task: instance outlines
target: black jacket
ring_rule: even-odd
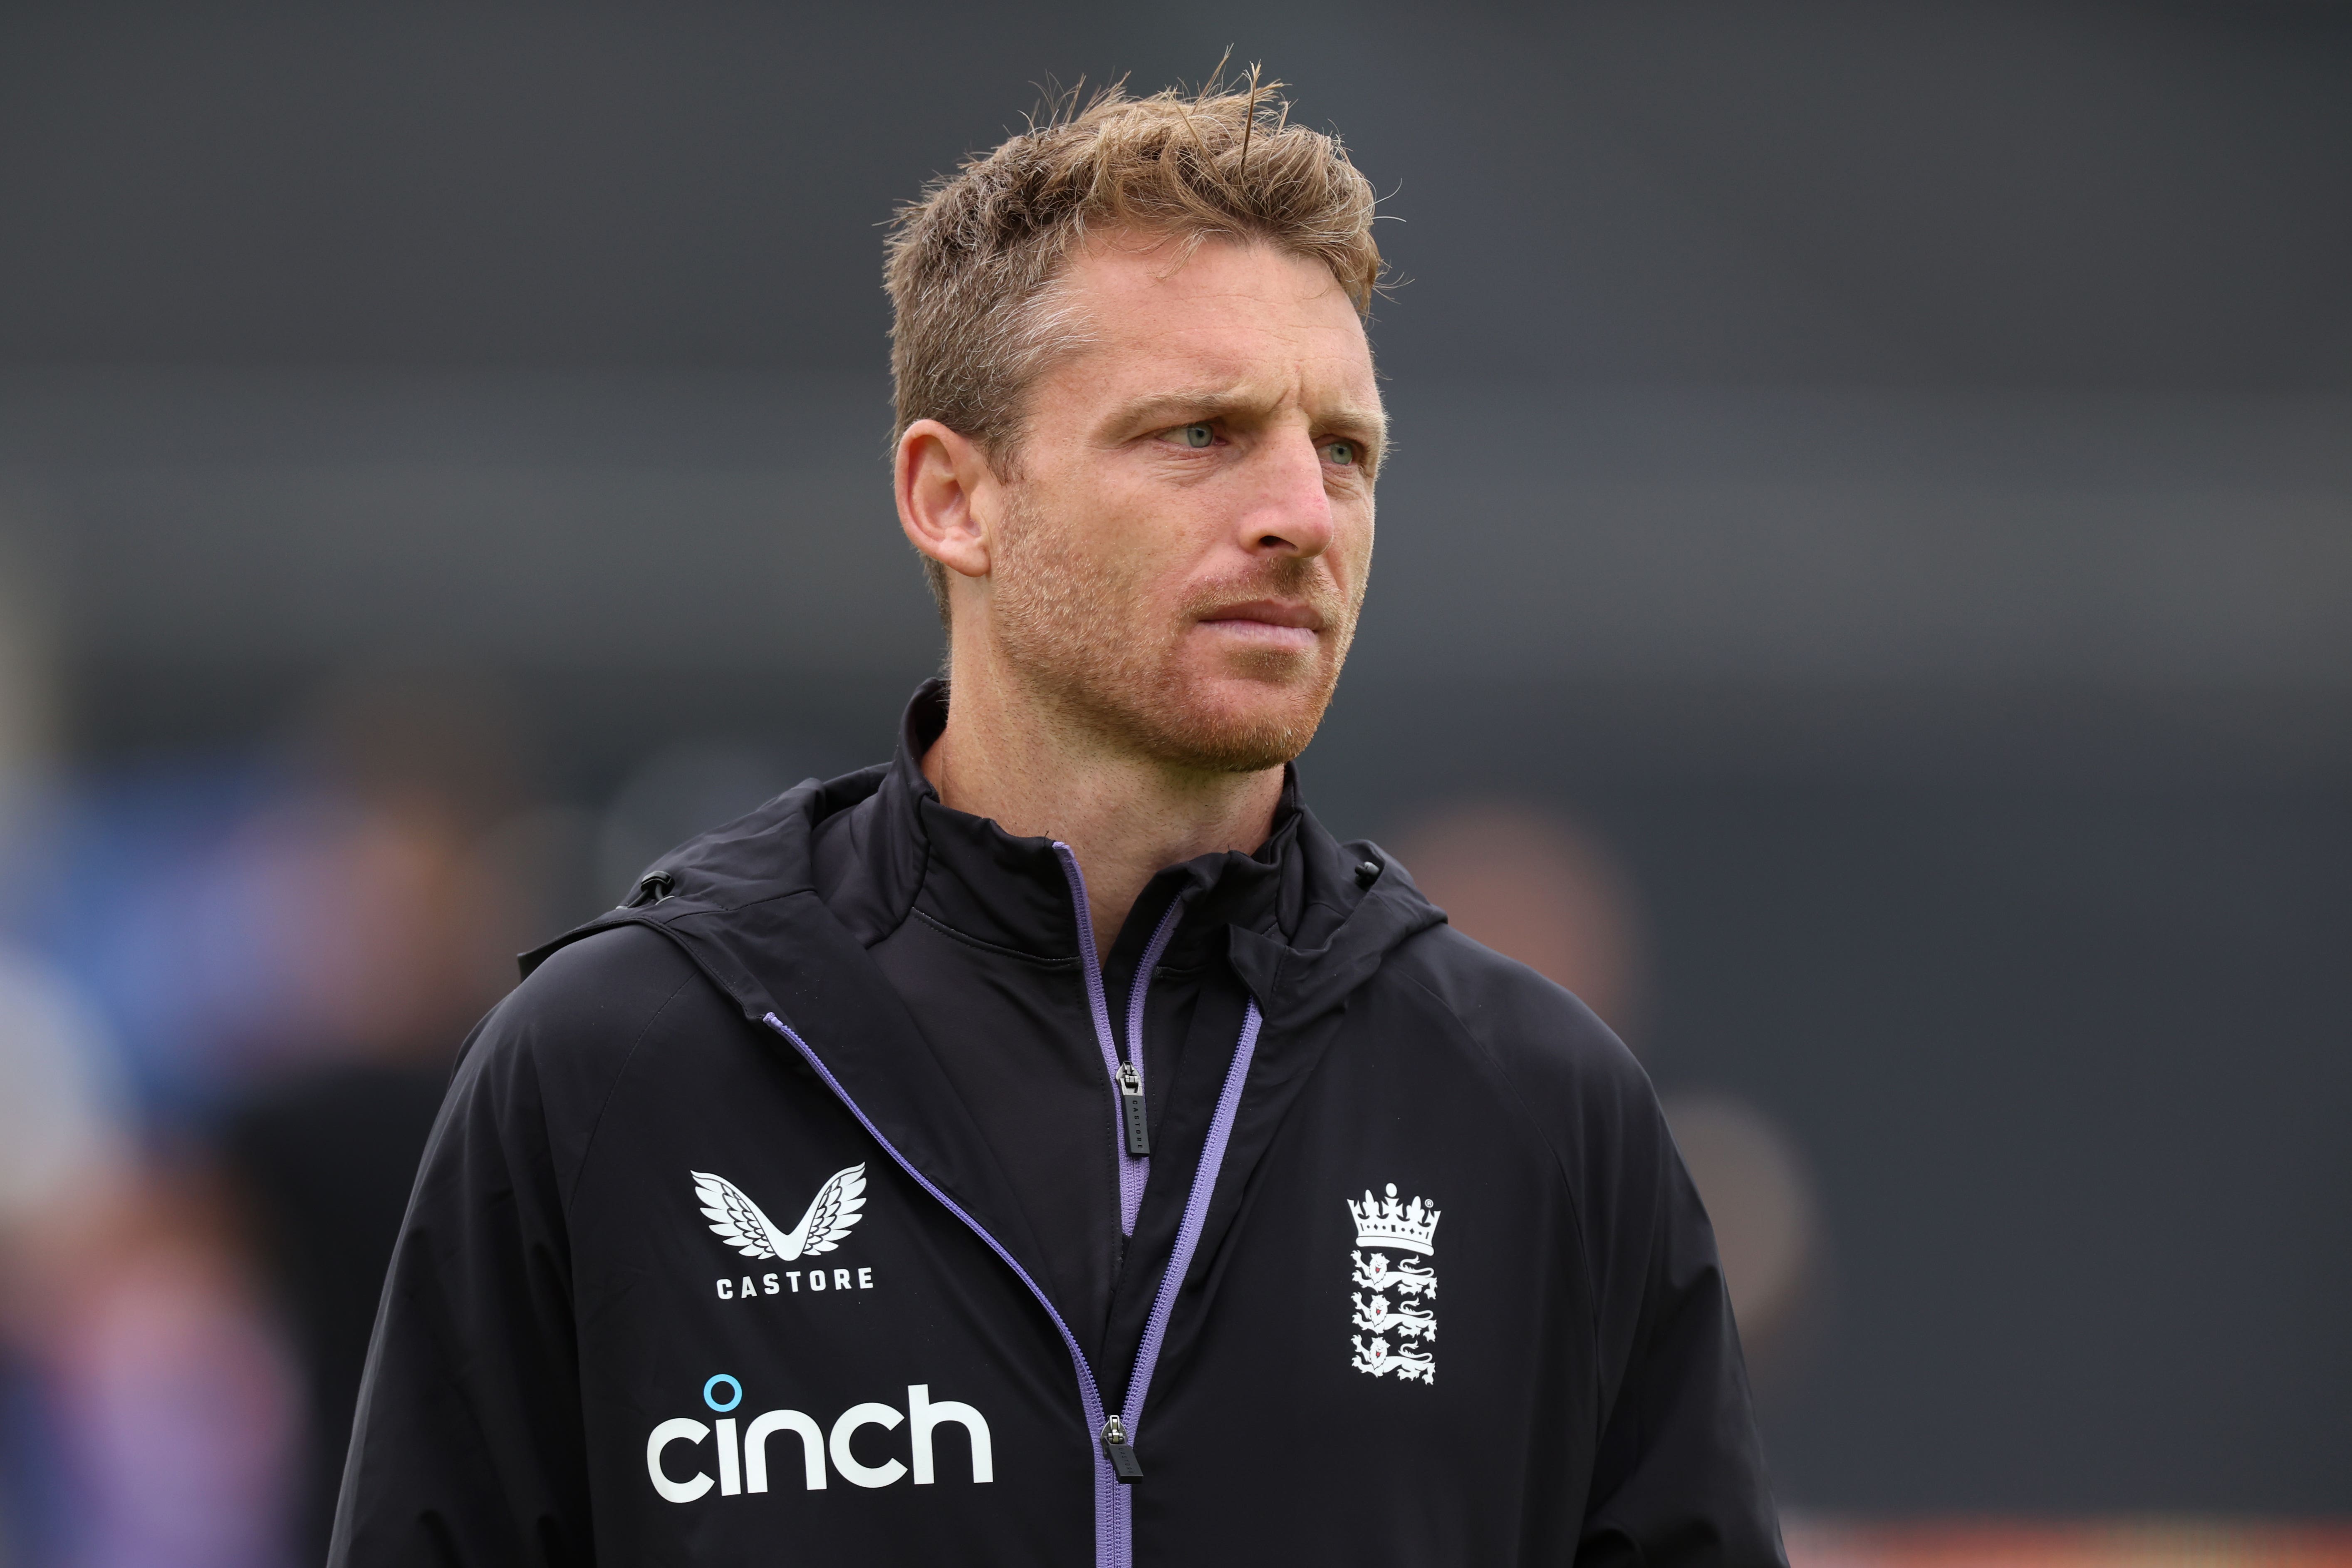
[[[940,806],[913,761],[943,710],[927,687],[897,763],[796,790],[664,858],[635,900],[526,960],[527,979],[470,1040],[426,1154],[383,1296],[330,1560],[333,1564],[905,1563],[1780,1563],[1781,1552],[1711,1233],[1640,1068],[1570,994],[1457,934],[1379,849],[1339,844],[1289,798],[1266,847],[1163,871],[1099,965],[1067,855]]]

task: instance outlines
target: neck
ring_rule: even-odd
[[[1207,853],[1255,851],[1270,833],[1283,784],[1280,767],[1244,774],[1184,768],[1137,754],[1060,715],[1049,713],[1000,682],[954,680],[947,726],[921,760],[922,772],[950,808],[991,819],[1010,835],[1056,839],[1071,847],[1085,877],[1097,952],[1107,954],[1146,884],[1161,869]]]

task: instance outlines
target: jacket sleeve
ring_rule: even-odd
[[[1629,1060],[1601,1113],[1608,1126],[1586,1145],[1585,1226],[1594,1273],[1606,1404],[1578,1563],[1580,1568],[1679,1564],[1759,1568],[1787,1561],[1755,1426],[1744,1363],[1710,1225],[1647,1082]]]
[[[368,1360],[330,1549],[331,1568],[410,1568],[418,1564],[549,1568],[593,1561],[567,1230],[526,994],[518,993],[495,1011],[471,1037],[431,1136],[388,1273]]]

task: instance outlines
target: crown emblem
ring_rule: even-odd
[[[1399,1203],[1395,1184],[1387,1184],[1385,1199],[1376,1199],[1368,1189],[1361,1203],[1345,1200],[1356,1227],[1359,1247],[1393,1247],[1425,1255],[1433,1255],[1433,1236],[1441,1212],[1416,1194],[1409,1204]]]

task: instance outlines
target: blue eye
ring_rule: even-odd
[[[1343,440],[1326,442],[1323,450],[1327,460],[1341,466],[1352,465],[1357,459],[1357,450],[1353,442]]]
[[[1192,448],[1205,448],[1213,443],[1214,436],[1211,426],[1204,423],[1192,425],[1182,427],[1177,434],[1182,444]]]

